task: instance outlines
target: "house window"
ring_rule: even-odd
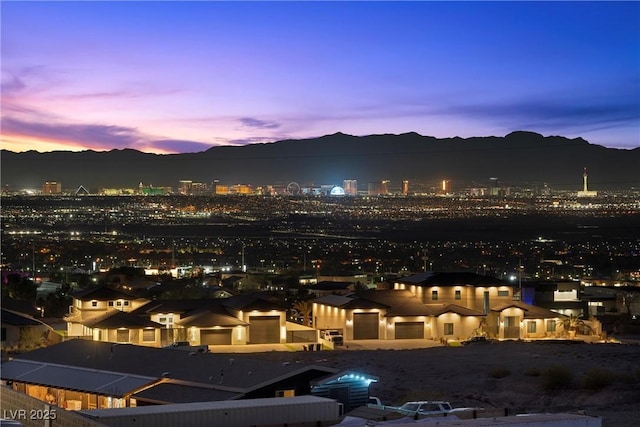
[[[453,335],[454,333],[454,324],[452,323],[444,323],[444,335]]]
[[[109,307],[113,307],[114,305],[114,301],[109,301],[108,304]]]
[[[437,299],[438,301],[438,292],[437,290],[433,290],[432,293],[432,300],[436,301]]]
[[[554,320],[547,320],[546,323],[546,328],[547,332],[556,332],[556,321]]]
[[[118,329],[117,332],[117,342],[129,342],[129,330],[127,329]]]
[[[93,307],[97,307],[98,303],[97,301],[91,301],[91,306]]]
[[[498,290],[498,296],[501,297],[508,297],[509,295],[509,291],[507,290]]]
[[[129,301],[124,301],[124,306],[129,306]]]
[[[455,290],[455,300],[461,300],[461,290]]]
[[[536,333],[537,327],[537,322],[535,321],[528,321],[527,324],[527,333]]]
[[[116,304],[117,306],[121,306],[122,305],[122,301],[117,301]]]
[[[155,330],[153,329],[144,329],[142,335],[142,339],[144,342],[148,342],[155,341]]]

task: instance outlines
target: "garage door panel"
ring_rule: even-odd
[[[395,339],[424,339],[424,322],[395,322]]]
[[[250,322],[249,341],[254,344],[275,343],[280,343],[280,316],[252,316],[249,318]]]
[[[228,329],[222,329],[220,330],[200,330],[201,344],[204,345],[232,345],[232,330]]]
[[[365,339],[378,339],[379,335],[379,313],[354,313],[353,320],[354,340]]]

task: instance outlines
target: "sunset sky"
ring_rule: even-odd
[[[530,130],[546,135],[576,136],[607,147],[632,148],[640,146],[640,2],[91,2],[1,2],[2,147],[13,151],[100,150],[131,148],[154,153],[198,152],[215,145],[234,145],[313,137],[340,132],[356,135],[414,132],[435,137],[502,136],[514,130]]]

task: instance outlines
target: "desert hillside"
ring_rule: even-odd
[[[370,394],[377,396],[386,404],[400,404],[409,400],[448,400],[455,406],[466,406],[490,408],[507,408],[509,413],[536,412],[581,412],[603,418],[603,427],[637,426],[640,416],[640,345],[624,344],[550,343],[501,342],[497,343],[478,343],[462,347],[439,347],[411,350],[369,350],[357,351],[341,350],[316,353],[305,352],[289,353],[273,352],[264,354],[265,358],[287,361],[296,360],[302,362],[356,370],[378,377],[380,381],[371,385]]]

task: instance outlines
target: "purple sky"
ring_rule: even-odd
[[[413,132],[438,137],[504,135],[517,129],[584,139],[607,147],[634,148],[640,145],[640,2],[120,2],[1,2],[2,31],[2,148],[18,151],[37,151],[128,148],[158,153],[203,151],[214,145],[234,145],[321,136],[339,131],[354,135]]]

